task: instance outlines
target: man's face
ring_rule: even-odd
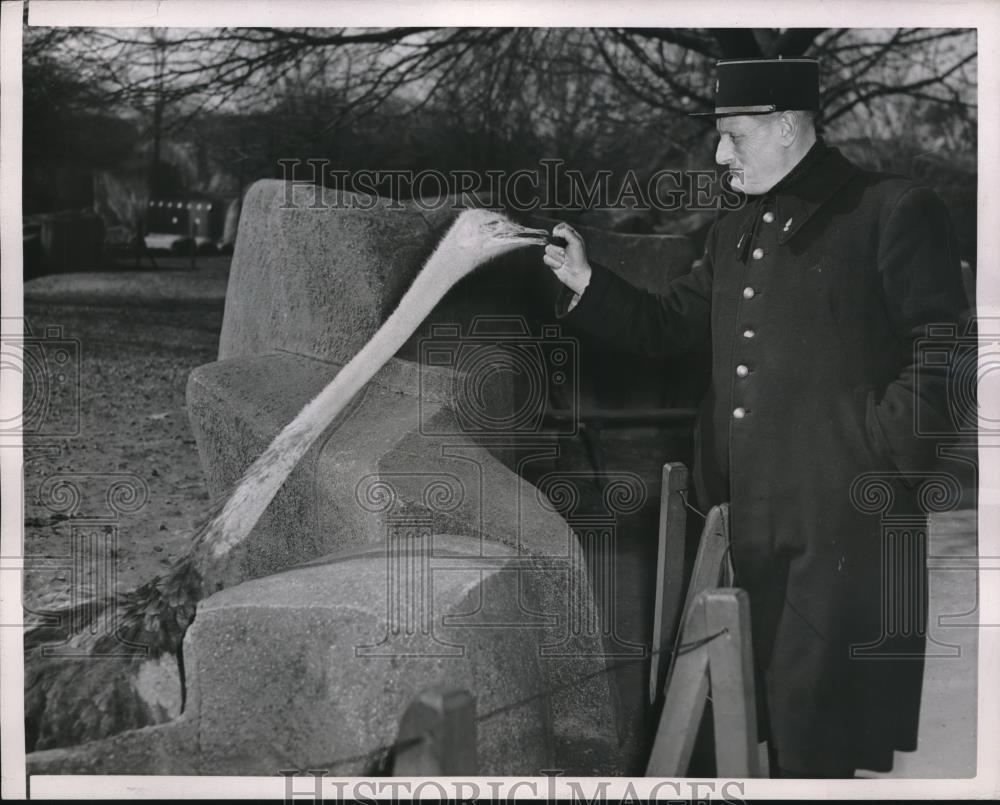
[[[782,146],[779,132],[780,114],[771,114],[756,116],[744,115],[718,118],[716,126],[721,138],[716,153],[716,162],[738,173],[732,177],[732,184],[735,189],[751,195],[758,195],[766,192],[778,182],[787,171],[787,150]]]

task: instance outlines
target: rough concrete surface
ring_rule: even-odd
[[[467,200],[451,197],[439,204],[396,203],[343,191],[297,186],[289,190],[281,180],[259,180],[247,191],[230,276],[219,354],[222,359],[284,351],[342,364],[355,355],[394,308],[462,207],[475,206]],[[457,283],[436,306],[426,322],[399,351],[399,357],[418,359],[421,340],[432,335],[432,324],[456,325],[466,334],[478,316],[524,316],[520,291],[523,284],[524,263],[504,258],[489,270],[479,269]],[[540,273],[541,248],[527,246],[516,254],[533,256],[533,272]]]
[[[584,558],[572,531],[539,491],[509,470],[490,451],[470,440],[450,438],[457,428],[450,408],[435,401],[447,398],[442,390],[418,401],[412,370],[392,367],[367,387],[358,404],[303,458],[241,550],[216,574],[230,583],[261,576],[332,551],[380,542],[416,521],[440,531],[468,534],[474,544],[499,543],[516,548],[534,562],[522,579],[544,621],[542,664],[548,687],[563,688],[554,700],[555,733],[569,742],[584,737],[600,746],[609,764],[617,752],[614,697],[609,678],[599,673],[605,666],[599,624]],[[288,354],[221,361],[194,371],[189,387],[188,406],[213,496],[235,483],[252,460],[311,395],[312,387],[335,375],[336,366]]]
[[[198,724],[194,719],[184,715],[168,723],[125,732],[105,739],[71,747],[31,752],[26,755],[26,767],[28,775],[85,774],[175,775],[194,775],[204,773],[198,748]]]
[[[567,525],[531,487],[509,470],[513,460],[501,444],[487,451],[455,419],[471,413],[502,419],[521,403],[516,382],[502,373],[458,383],[454,365],[435,367],[394,359],[300,463],[258,524],[246,546],[218,572],[231,583],[270,573],[330,551],[386,539],[400,516],[426,516],[436,530],[455,531],[514,546],[539,562],[531,581],[548,620],[546,675],[553,687],[563,687],[604,667],[600,629],[582,552]],[[362,345],[390,312],[456,211],[445,205],[429,212],[416,209],[358,208],[368,201],[348,194],[298,187],[288,197],[284,183],[263,181],[248,191],[229,287],[218,362],[195,370],[188,385],[188,409],[213,496],[222,496],[277,433]],[[460,339],[477,316],[491,316],[517,300],[517,272],[538,270],[513,260],[463,280],[436,308],[428,323],[457,324]],[[556,735],[589,737],[615,754],[614,691],[601,675],[559,693],[555,711]],[[399,353],[420,358],[423,327]],[[395,497],[392,509],[379,507],[387,483]]]
[[[417,372],[413,364],[393,359],[298,464],[247,542],[246,559],[235,565],[230,582],[263,575],[350,545],[364,544],[382,538],[385,532],[372,507],[357,499],[359,484],[371,474],[394,466],[382,457],[412,435],[408,462],[397,468],[406,473],[423,472],[433,474],[440,464],[439,440],[429,438],[424,450],[418,437],[423,421],[431,431],[452,391],[450,372],[432,371]],[[191,373],[188,386],[188,409],[212,496],[218,498],[231,488],[274,437],[340,370],[336,365],[294,355],[279,354],[233,359],[202,366]],[[325,469],[317,475],[320,463]]]
[[[479,723],[479,754],[482,774],[532,774],[547,766],[551,743],[548,702],[542,695],[544,680],[538,664],[538,631],[519,626],[518,572],[508,569],[517,554],[494,548],[484,560],[476,543],[461,537],[406,536],[391,544],[391,555],[383,547],[355,558],[340,558],[249,582],[211,597],[202,603],[185,652],[200,699],[201,751],[224,773],[267,773],[267,767],[326,768],[337,774],[359,774],[365,767],[365,758],[374,748],[393,742],[399,720],[411,699],[429,685],[446,684],[466,688],[477,697],[480,716],[527,698],[527,702]]]
[[[219,353],[221,359],[281,350],[344,363],[362,347],[391,309],[428,253],[427,226],[420,215],[403,210],[385,210],[386,203],[350,193],[303,186],[290,187],[281,181],[257,181],[245,194],[238,239],[235,246]],[[375,209],[361,209],[373,200]]]
[[[466,537],[422,533],[407,535],[367,551],[343,553],[230,588],[203,601],[185,638],[184,655],[188,698],[181,718],[167,724],[133,731],[71,749],[40,751],[29,756],[30,773],[123,773],[273,775],[283,769],[322,768],[335,775],[360,775],[370,770],[395,740],[399,721],[411,701],[425,688],[441,685],[464,688],[476,695],[479,771],[488,775],[535,775],[552,766],[552,708],[540,662],[541,632],[523,609],[534,602],[523,593],[518,552],[494,544],[485,546]]]

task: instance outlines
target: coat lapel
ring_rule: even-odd
[[[818,143],[813,147],[821,149],[817,155],[808,154],[803,159],[811,164],[798,166],[769,194],[749,198],[749,203],[743,208],[733,244],[737,260],[745,263],[749,254],[755,227],[764,200],[773,194],[774,211],[778,227],[778,241],[780,245],[786,244],[823,204],[837,193],[857,173],[858,168],[845,158],[838,149]]]
[[[854,177],[858,169],[835,148],[828,148],[821,158],[808,170],[787,186],[779,189],[775,197],[775,215],[779,230],[778,238],[779,244],[786,244],[821,206]]]

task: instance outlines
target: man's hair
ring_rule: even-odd
[[[797,117],[800,123],[804,122],[814,129],[818,129],[820,121],[820,117],[818,112],[810,110],[786,110],[782,111],[772,112],[762,116],[762,117],[773,120],[789,112]]]

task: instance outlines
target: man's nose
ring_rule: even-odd
[[[717,147],[715,158],[717,163],[721,165],[729,165],[734,155],[726,137],[721,138]]]

